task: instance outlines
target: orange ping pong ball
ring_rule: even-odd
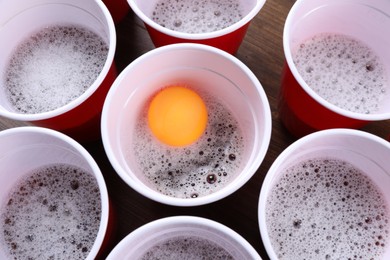
[[[150,104],[148,111],[148,123],[151,131],[158,140],[170,146],[186,146],[196,141],[203,133],[207,124],[207,109],[205,104],[201,97],[194,91],[186,87],[178,85],[173,85],[163,89],[154,96]]]

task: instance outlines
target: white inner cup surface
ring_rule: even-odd
[[[94,93],[104,79],[112,64],[116,46],[116,40],[114,24],[110,15],[104,4],[99,1],[89,1],[67,0],[60,1],[46,0],[29,0],[22,3],[14,1],[2,1],[0,4],[0,38],[5,40],[0,42],[0,47],[2,55],[0,62],[0,115],[18,120],[27,121],[34,121],[49,118],[63,113],[78,105]],[[109,47],[108,56],[101,72],[98,77],[90,87],[78,98],[63,106],[52,111],[35,114],[21,114],[15,111],[9,103],[4,91],[5,71],[11,58],[19,44],[28,39],[34,34],[43,29],[54,25],[74,25],[83,27],[97,34],[106,42]]]
[[[390,193],[389,189],[390,185],[390,144],[384,140],[376,136],[358,130],[342,129],[323,130],[300,139],[288,147],[275,161],[268,172],[262,186],[260,196],[258,213],[260,229],[262,240],[268,254],[271,259],[277,259],[277,258],[269,237],[266,221],[267,200],[273,188],[283,175],[285,170],[304,161],[321,158],[342,160],[349,163],[367,175],[379,189],[383,195],[388,208],[390,208]],[[390,246],[388,243],[383,259],[388,259],[390,256]]]
[[[135,13],[147,24],[157,30],[169,35],[180,38],[197,40],[202,39],[206,39],[221,36],[236,30],[252,20],[254,16],[258,13],[265,3],[265,0],[240,0],[240,8],[242,9],[243,17],[240,21],[224,29],[212,32],[204,33],[197,33],[193,34],[170,30],[153,21],[152,18],[155,7],[159,0],[151,0],[147,1],[139,0],[128,0],[129,4]]]
[[[157,220],[149,223],[137,229],[124,238],[113,250],[107,258],[109,260],[122,259],[127,260],[139,259],[148,251],[156,245],[164,241],[177,237],[196,237],[210,241],[225,249],[235,259],[245,260],[246,259],[250,260],[260,259],[259,255],[249,243],[237,233],[225,226],[214,221],[198,217],[184,216],[177,216]]]
[[[271,127],[269,104],[261,85],[250,71],[242,64],[232,56],[212,47],[195,44],[178,44],[160,48],[148,53],[127,67],[114,84],[108,95],[103,109],[102,126],[103,140],[108,157],[122,179],[142,194],[160,202],[177,205],[185,205],[202,204],[216,200],[226,196],[241,186],[254,174],[264,157],[269,143]],[[153,95],[163,88],[173,84],[187,84],[195,90],[199,89],[209,93],[220,101],[231,111],[238,122],[244,136],[245,146],[240,172],[236,173],[237,177],[224,188],[212,194],[194,199],[183,199],[170,197],[153,190],[146,182],[142,169],[139,169],[134,156],[126,159],[126,154],[131,153],[131,148],[135,125],[142,110]]]
[[[355,1],[347,0],[321,0],[317,1],[305,0],[299,0],[294,5],[290,11],[287,18],[284,29],[283,40],[285,56],[289,67],[295,78],[305,91],[318,102],[329,109],[339,114],[352,118],[363,120],[381,120],[390,118],[390,48],[390,35],[388,29],[390,26],[390,6],[386,0],[359,0]],[[387,93],[380,105],[380,110],[371,114],[364,114],[348,111],[340,108],[326,101],[316,93],[308,86],[300,75],[293,61],[293,55],[301,43],[311,38],[316,35],[326,33],[345,35],[361,41],[371,48],[380,59],[384,65],[388,82],[387,89]]]
[[[0,182],[2,186],[0,190],[0,206],[4,204],[11,190],[26,176],[32,171],[48,165],[57,164],[69,164],[80,168],[92,174],[97,181],[99,188],[101,200],[101,220],[96,239],[91,249],[87,259],[94,259],[96,256],[102,244],[105,234],[108,222],[108,195],[105,183],[102,175],[96,163],[86,150],[74,140],[64,135],[49,129],[34,127],[20,127],[0,132]],[[7,259],[7,255],[5,254],[5,250],[0,250],[0,259]]]

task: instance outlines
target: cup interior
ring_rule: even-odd
[[[267,199],[273,188],[283,175],[285,170],[306,160],[320,158],[332,158],[348,162],[368,176],[382,193],[388,208],[390,205],[390,193],[388,188],[390,184],[390,163],[388,159],[390,155],[390,145],[385,141],[376,136],[355,130],[333,129],[318,132],[307,136],[299,140],[286,149],[277,159],[273,164],[268,172],[261,189],[259,205],[259,220],[262,239],[268,254],[272,259],[277,258],[269,237],[266,221],[266,207]],[[390,257],[390,246],[388,245],[383,259]]]
[[[151,0],[146,2],[141,0],[133,0],[132,2],[138,7],[140,11],[142,11],[148,18],[152,17],[153,12],[157,3],[161,1],[157,0]],[[243,0],[239,2],[243,11],[244,15],[248,14],[254,7],[256,4],[257,0]]]
[[[157,49],[145,55],[130,65],[118,78],[109,94],[104,107],[102,128],[105,147],[110,159],[120,176],[134,188],[142,193],[154,194],[153,198],[160,200],[163,196],[157,193],[145,182],[143,171],[137,165],[134,156],[130,156],[134,151],[130,149],[133,142],[134,127],[142,110],[153,95],[162,88],[174,84],[182,84],[187,85],[200,93],[205,92],[216,98],[227,107],[238,121],[243,134],[245,147],[239,175],[226,188],[211,195],[221,193],[226,194],[227,190],[231,191],[246,182],[256,170],[263,158],[269,142],[270,132],[270,114],[268,102],[259,83],[245,67],[232,57],[214,48],[195,44],[178,44]],[[191,204],[198,199],[184,200]]]
[[[156,245],[170,239],[180,237],[195,237],[211,241],[224,249],[236,259],[260,259],[255,250],[239,235],[233,231],[219,223],[206,219],[196,217],[178,216],[157,220],[147,224],[139,228],[131,233],[120,242],[109,255],[107,259],[140,259],[145,253]]]
[[[98,183],[100,192],[102,209],[100,226],[96,240],[87,258],[92,259],[97,255],[104,238],[108,220],[108,195],[103,177],[97,165],[89,154],[77,143],[64,135],[58,133],[47,129],[32,127],[22,127],[3,131],[0,135],[0,181],[2,184],[2,189],[0,189],[0,200],[1,206],[8,197],[11,190],[19,181],[33,170],[52,164],[69,164],[80,168],[94,175]],[[4,251],[0,249],[0,259],[7,259]]]
[[[22,2],[23,4],[10,1],[5,1],[1,2],[0,7],[1,12],[0,21],[1,28],[0,33],[0,37],[8,40],[0,42],[0,47],[2,50],[2,58],[0,61],[0,71],[2,72],[6,70],[10,59],[19,44],[38,31],[49,26],[56,25],[77,25],[85,28],[99,35],[109,45],[109,53],[101,74],[83,95],[82,94],[78,101],[72,100],[71,106],[75,106],[92,94],[97,88],[103,80],[108,71],[111,66],[115,49],[115,39],[114,26],[112,19],[102,3],[91,1],[86,1],[68,0],[59,2],[50,0],[31,0]],[[4,92],[4,88],[0,88],[0,114],[13,118],[27,121],[42,117],[42,116],[24,114],[18,114],[9,103]],[[5,73],[0,73],[0,86],[4,85],[5,77]],[[57,108],[57,113],[62,108]],[[45,115],[51,113],[41,113]]]
[[[323,0],[317,1],[303,0],[297,2],[291,10],[286,21],[283,38],[286,59],[290,69],[302,87],[316,99],[321,99],[318,95],[311,91],[298,72],[293,62],[292,55],[302,42],[318,34],[325,33],[333,33],[346,35],[361,41],[371,48],[381,60],[384,65],[388,82],[387,89],[387,93],[380,105],[380,110],[370,115],[362,115],[363,119],[390,117],[390,52],[388,47],[390,44],[390,36],[387,31],[390,25],[390,8],[387,2],[382,0],[374,1],[365,0],[355,1],[344,0],[340,1],[334,0]]]
[[[201,38],[201,39],[213,37],[235,30],[242,26],[248,22],[258,13],[265,2],[265,0],[240,0],[239,2],[241,10],[242,10],[243,18],[235,24],[230,26],[229,27],[215,32],[205,33],[201,33],[193,34],[175,31],[166,28],[157,23],[152,20],[153,12],[159,0],[141,1],[143,0],[128,0],[129,4],[137,15],[147,24],[152,27],[169,35],[181,38],[190,39],[196,39]]]

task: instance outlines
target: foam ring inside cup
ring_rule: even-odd
[[[3,27],[0,31],[0,37],[8,40],[6,41],[1,41],[0,44],[4,58],[0,60],[0,71],[5,71],[9,61],[15,50],[18,45],[32,35],[44,28],[56,25],[74,25],[83,27],[99,35],[107,43],[109,43],[109,30],[104,15],[98,7],[93,6],[91,10],[87,10],[69,3],[58,3],[36,4],[32,3],[30,6],[26,5],[23,10],[17,10],[17,15],[9,13],[0,18],[0,23]],[[0,109],[5,113],[15,113],[5,94],[0,95]],[[5,73],[0,73],[0,86],[3,85]],[[6,8],[6,4],[2,4],[1,9]],[[2,86],[0,93],[5,90]]]
[[[288,33],[290,49],[286,52],[293,52],[304,41],[314,36],[314,35],[332,33],[345,35],[361,41],[374,50],[381,59],[384,64],[388,81],[386,97],[381,101],[380,110],[375,114],[390,113],[390,52],[388,47],[390,44],[390,37],[386,30],[390,25],[390,8],[387,6],[376,6],[371,2],[364,3],[345,1],[325,1],[313,3],[309,1],[301,1],[300,5],[296,9],[294,15],[288,25]]]
[[[294,144],[294,148],[282,154],[280,160],[278,157],[277,163],[269,174],[267,185],[262,187],[260,203],[259,204],[259,218],[260,224],[263,240],[268,251],[272,250],[272,254],[276,253],[271,248],[269,235],[268,226],[265,221],[266,215],[266,201],[270,195],[272,190],[282,177],[287,170],[309,160],[318,159],[325,159],[345,161],[361,172],[369,178],[382,194],[388,209],[390,206],[390,192],[387,191],[390,184],[390,165],[387,158],[389,155],[389,148],[380,143],[371,139],[355,135],[360,131],[348,130],[356,133],[353,135],[343,134],[328,135],[321,138],[314,138],[304,142],[298,144],[298,142]],[[390,253],[388,244],[384,257],[385,259]],[[335,174],[339,173],[335,170]],[[313,135],[322,133],[320,132]]]

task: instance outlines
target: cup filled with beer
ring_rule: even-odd
[[[222,259],[231,260],[235,259],[246,260],[260,260],[261,258],[256,251],[245,239],[225,225],[219,223],[205,218],[189,216],[174,216],[153,221],[137,229],[124,238],[113,250],[108,257],[107,260],[154,259],[159,259],[163,260],[174,259]]]
[[[299,137],[315,131],[333,128],[359,128],[370,122],[390,119],[390,51],[388,47],[390,43],[390,35],[387,29],[390,25],[390,6],[387,1],[380,0],[370,1],[361,0],[357,1],[298,0],[291,9],[286,20],[283,37],[283,44],[286,61],[282,76],[279,111],[280,119],[292,134]]]
[[[390,255],[390,193],[388,188],[390,184],[390,163],[388,159],[390,155],[390,145],[386,140],[363,131],[352,129],[331,129],[319,131],[301,138],[282,152],[272,165],[267,174],[261,189],[258,212],[261,237],[270,259],[388,259]]]
[[[113,60],[116,47],[116,36],[114,24],[110,13],[101,1],[83,1],[67,0],[63,1],[45,0],[28,0],[23,2],[5,1],[0,2],[0,37],[7,40],[1,41],[0,45],[2,56],[0,63],[0,115],[4,117],[54,129],[65,133],[81,141],[89,141],[100,137],[100,115],[106,94],[116,76],[115,67]]]
[[[0,217],[2,225],[0,227],[0,259],[55,259],[59,258],[72,259],[95,259],[105,251],[111,235],[113,222],[106,185],[102,174],[98,166],[90,154],[78,143],[73,139],[59,132],[45,128],[28,126],[13,128],[0,132],[0,179],[2,187],[0,191]]]
[[[175,0],[152,0],[148,1],[136,0],[128,0],[129,4],[132,9],[144,23],[153,42],[156,47],[174,43],[190,42],[210,45],[221,49],[233,54],[237,52],[244,37],[251,21],[259,12],[265,3],[265,0],[187,0],[173,1]]]
[[[104,104],[102,120],[102,137],[105,150],[112,165],[121,178],[134,189],[148,198],[166,204],[180,206],[190,206],[206,204],[223,198],[234,192],[250,179],[259,167],[268,149],[271,131],[271,117],[269,104],[264,91],[259,81],[245,65],[232,55],[211,46],[189,43],[180,43],[157,48],[141,56],[127,67],[116,80],[110,91]]]

